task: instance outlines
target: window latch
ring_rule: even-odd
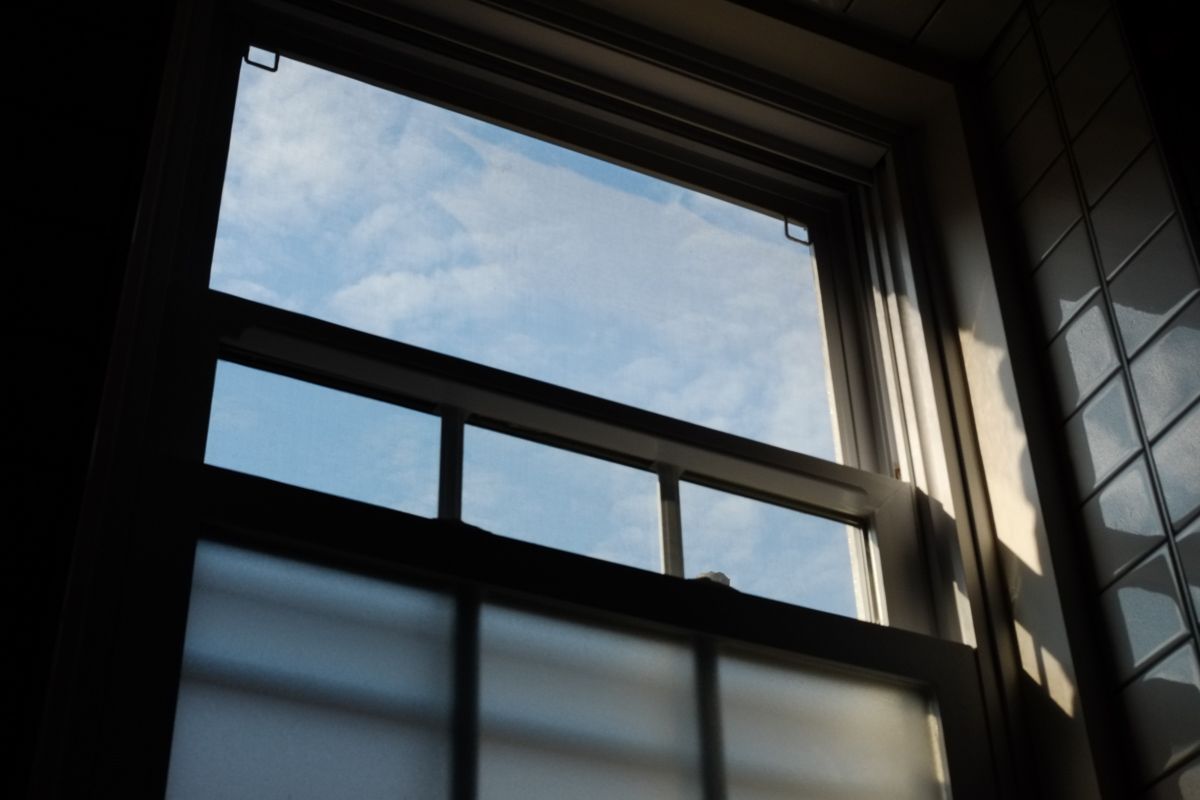
[[[806,245],[810,245],[809,233],[807,227],[791,220],[785,216],[784,221],[784,227],[785,237],[790,240]]]
[[[280,56],[278,52],[256,47],[249,44],[243,58],[245,63],[273,73],[278,71],[280,60]]]

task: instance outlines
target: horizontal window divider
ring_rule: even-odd
[[[173,462],[170,469],[181,507],[191,508],[192,536],[452,593],[460,585],[480,587],[481,600],[554,614],[555,605],[570,620],[583,616],[673,636],[694,632],[747,646],[787,652],[847,671],[935,687],[941,703],[977,697],[975,650],[964,644],[754,596],[702,579],[677,578],[493,534],[463,522],[425,518],[206,465]]]
[[[223,359],[371,397],[418,410],[460,409],[471,423],[651,470],[665,464],[679,470],[681,477],[858,525],[869,525],[878,512],[912,491],[901,481],[686,422],[597,397],[210,290],[205,295]]]

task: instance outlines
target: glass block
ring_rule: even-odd
[[[554,800],[577,797],[593,800],[626,800],[633,797],[671,800],[700,797],[699,741],[692,650],[679,643],[584,625],[489,605],[482,610],[480,641],[481,677],[479,719],[480,730],[478,783],[480,800]]]
[[[1076,136],[1130,69],[1115,14],[1110,14],[1091,33],[1075,54],[1067,61],[1060,74],[1057,83],[1064,119],[1071,137]]]
[[[1162,334],[1143,350],[1131,364],[1131,373],[1148,434],[1153,437],[1171,422],[1174,416],[1200,394],[1200,320],[1200,301],[1194,301],[1169,324]]]
[[[1030,28],[1029,17],[1024,14],[1014,14],[993,43],[983,63],[985,74],[991,77],[996,76],[1007,63],[1018,44],[1031,40],[1033,37],[1027,35]]]
[[[1062,151],[1062,139],[1058,132],[1057,120],[1051,96],[1048,92],[1042,94],[1005,141],[1003,149],[1012,198],[1016,200],[1022,199]]]
[[[1111,640],[1114,644],[1113,652],[1119,680],[1129,677],[1140,667],[1186,632],[1186,624],[1181,608],[1169,554],[1164,548],[1116,582],[1100,596]]]
[[[1040,64],[1036,40],[1033,35],[1026,35],[1019,42],[991,82],[990,98],[998,133],[1008,135],[1040,93],[1045,83],[1044,73]]]
[[[941,740],[936,716],[925,696],[911,688],[799,666],[781,665],[724,654],[719,660],[720,706],[728,797],[740,800],[791,800],[798,797],[819,800],[940,800],[946,797]]]
[[[1030,264],[1035,266],[1048,256],[1052,249],[1080,218],[1081,214],[1067,159],[1064,155],[1043,175],[1020,204],[1018,210]]]
[[[1098,580],[1101,586],[1106,585],[1117,573],[1163,540],[1163,528],[1144,459],[1139,458],[1093,497],[1082,509]]]
[[[1184,524],[1200,506],[1200,482],[1197,478],[1200,461],[1200,404],[1197,404],[1154,445],[1153,452],[1170,517],[1174,528]]]
[[[855,595],[851,537],[862,537],[862,531],[844,524],[683,481],[680,486],[684,563],[687,577],[695,577],[711,571],[725,574],[734,590],[852,617],[858,616]]]
[[[1127,353],[1134,353],[1160,328],[1165,319],[1192,297],[1194,291],[1200,286],[1180,224],[1174,219],[1112,280],[1110,291],[1117,324]]]
[[[1124,690],[1122,697],[1131,726],[1135,765],[1144,780],[1152,780],[1177,764],[1200,744],[1200,669],[1193,644],[1189,643],[1180,648],[1132,683]]]
[[[656,474],[468,425],[465,431],[462,512],[464,521],[501,535],[622,564],[657,571],[661,568],[661,536],[659,532],[659,492]]]
[[[1199,617],[1200,615],[1200,519],[1176,537],[1178,553],[1186,579],[1190,599]]]
[[[449,723],[453,603],[441,595],[203,541],[197,549],[167,788],[169,798],[329,798],[446,797],[449,791]]]
[[[301,487],[431,517],[436,515],[440,422],[436,416],[227,362],[218,362],[204,459],[206,463]]]
[[[1108,321],[1098,298],[1089,304],[1050,345],[1049,351],[1062,405],[1064,418],[1072,413],[1083,399],[1090,394],[1118,365]]]
[[[1135,451],[1139,443],[1123,381],[1118,374],[1067,422],[1065,430],[1081,496],[1088,496],[1097,485],[1115,469],[1118,464]]]
[[[1107,275],[1111,276],[1141,244],[1147,240],[1158,226],[1174,212],[1174,203],[1161,165],[1153,148],[1149,148],[1134,164],[1102,197],[1093,212],[1093,221],[1102,263]]]
[[[1062,68],[1087,36],[1105,9],[1105,4],[1088,0],[1081,2],[1070,0],[1064,2],[1052,2],[1042,15],[1039,24],[1052,70],[1056,73]]]
[[[827,459],[835,458],[821,319],[811,249],[784,236],[784,220],[285,57],[276,74],[244,66],[239,82],[210,283],[213,289]]]
[[[1145,800],[1200,800],[1200,758],[1198,758],[1157,783],[1145,796]]]
[[[1151,139],[1148,121],[1141,104],[1136,81],[1130,75],[1104,104],[1073,144],[1083,186],[1089,204],[1094,204]]]
[[[1062,327],[1097,290],[1099,283],[1098,273],[1094,263],[1087,235],[1086,226],[1080,223],[1072,230],[1039,267],[1034,276],[1047,341],[1053,338]]]

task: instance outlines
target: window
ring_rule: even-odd
[[[833,418],[811,250],[802,226],[285,57],[266,70],[247,58],[240,73],[210,281],[214,290],[396,341],[827,460],[834,460]],[[877,615],[865,595],[856,603],[855,586],[867,586],[864,530],[773,507],[678,480],[683,465],[647,460],[610,442],[602,453],[629,462],[621,465],[546,445],[547,435],[581,448],[570,427],[528,418],[518,438],[506,433],[515,420],[463,405],[462,519],[497,533],[672,574],[721,573],[738,589],[866,619]],[[429,516],[435,515],[438,444],[434,417],[223,362],[218,368],[206,462]],[[435,400],[413,388],[398,398],[419,404]],[[693,545],[704,569],[687,571]],[[448,373],[455,363],[445,359],[433,372]],[[673,499],[662,515],[660,491]],[[621,412],[605,404],[608,419]]]
[[[937,639],[912,487],[872,468],[882,404],[872,398],[871,332],[855,299],[853,187],[739,137],[735,113],[699,122],[647,107],[633,90],[533,69],[508,47],[409,18],[364,15],[337,4],[231,4],[216,15],[218,44],[192,50],[194,130],[179,122],[161,174],[175,205],[155,228],[165,320],[153,378],[148,510],[137,518],[144,554],[159,560],[166,643],[145,646],[182,681],[154,730],[175,735],[161,778],[172,793],[237,794],[208,780],[214,751],[244,759],[224,779],[253,794],[281,780],[316,792],[373,794],[435,786],[456,797],[537,795],[519,786],[530,771],[599,781],[635,761],[679,792],[718,796],[736,787],[774,797],[812,783],[887,792],[903,763],[910,796],[987,795],[975,658],[970,648]],[[767,725],[789,738],[809,724],[834,744],[839,766],[826,775],[821,747],[789,753],[762,740]],[[337,789],[302,778],[309,753],[336,763],[371,762]],[[580,701],[568,715],[510,700],[523,694],[586,698],[593,691],[613,705]],[[892,720],[871,739],[835,726],[840,714]],[[281,146],[304,138],[306,124],[335,139],[326,151]],[[350,153],[383,137],[396,145],[377,162]],[[353,729],[347,753],[319,747],[331,730]],[[431,147],[455,151],[462,160],[448,176],[445,159],[413,157]],[[407,750],[420,770],[380,762],[392,747]],[[241,60],[252,43],[269,55],[267,73]],[[652,707],[645,731],[617,717]],[[699,572],[726,573],[734,586],[692,578]],[[872,774],[855,764],[883,757],[892,766]],[[581,227],[571,203],[603,225]],[[389,140],[403,123],[422,136]],[[821,266],[810,289],[810,250]],[[402,120],[374,101],[403,106]],[[721,283],[733,262],[740,281]],[[342,184],[341,167],[363,174]]]
[[[215,290],[832,461],[835,455],[816,288],[803,227],[789,233],[778,213],[770,215],[285,56],[269,72],[246,61],[240,71],[210,282]]]

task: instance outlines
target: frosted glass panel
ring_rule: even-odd
[[[167,798],[288,798],[298,800],[337,797],[371,798],[440,797],[448,794],[448,717],[450,702],[452,603],[440,595],[210,543],[198,545],[168,781]]]
[[[481,618],[481,679],[479,797],[485,800],[559,800],[563,798],[680,800],[700,797],[695,687],[691,650],[673,643],[584,626],[501,608],[486,607]]]
[[[679,487],[686,576],[695,577],[708,572],[719,572],[729,578],[731,586],[739,591],[851,617],[857,616],[850,536],[861,536],[861,532],[841,523],[682,481]]]
[[[848,676],[725,656],[719,662],[725,767],[729,800],[929,800],[945,797],[940,736],[935,732],[936,720],[924,695],[912,689]]]
[[[206,463],[310,489],[430,517],[436,515],[440,420],[432,415],[227,362],[218,361],[205,457]]]
[[[463,520],[501,535],[640,568],[658,571],[661,561],[657,476],[653,473],[467,425],[464,445]]]
[[[243,66],[239,83],[210,281],[217,290],[828,459],[835,459],[822,330],[810,248],[784,237],[784,220],[284,57],[275,73]]]

